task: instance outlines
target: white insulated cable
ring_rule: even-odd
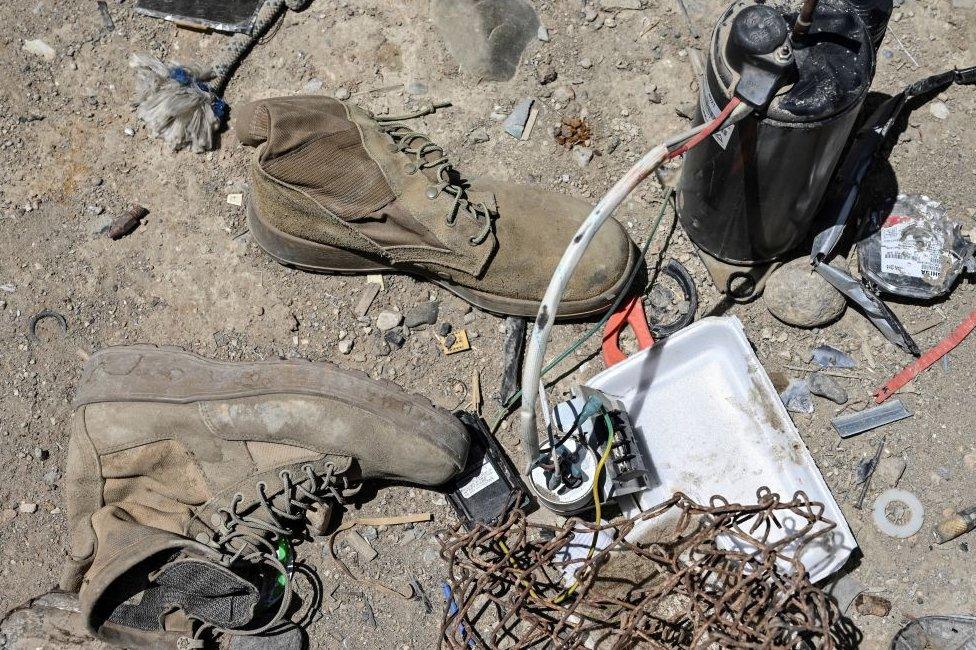
[[[617,182],[597,204],[575,234],[563,255],[550,281],[536,317],[525,360],[522,381],[522,398],[520,410],[522,445],[530,469],[540,453],[536,422],[535,406],[538,398],[542,367],[550,331],[556,316],[559,303],[572,274],[596,233],[624,199],[666,160],[668,149],[663,143],[649,151]]]
[[[534,325],[525,358],[522,380],[522,392],[520,412],[522,447],[527,459],[527,472],[531,470],[540,453],[539,441],[536,426],[535,404],[542,388],[541,373],[549,336],[561,298],[572,274],[597,231],[631,192],[668,159],[671,150],[712,125],[707,122],[652,148],[617,182],[597,204],[575,234],[555,270],[540,306]],[[752,113],[754,107],[741,102],[718,128],[727,128],[740,121]]]

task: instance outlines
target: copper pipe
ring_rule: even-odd
[[[814,12],[817,6],[818,0],[805,0],[793,28],[792,38],[797,39],[805,35],[811,25]]]

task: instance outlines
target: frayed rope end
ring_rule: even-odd
[[[137,115],[147,126],[153,137],[160,137],[176,151],[188,145],[197,153],[214,149],[214,135],[223,123],[228,110],[227,104],[212,92],[205,81],[210,78],[207,72],[194,68],[173,63],[168,64],[148,55],[133,54],[128,65],[135,70]]]

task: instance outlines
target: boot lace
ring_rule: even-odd
[[[239,492],[235,494],[229,506],[216,510],[222,522],[216,534],[205,543],[222,554],[222,564],[229,567],[241,561],[268,564],[281,576],[278,582],[283,591],[277,611],[267,623],[258,628],[245,630],[221,630],[235,635],[250,636],[263,634],[282,624],[290,603],[292,593],[291,570],[285,563],[290,552],[290,538],[298,535],[304,528],[309,511],[317,507],[329,507],[329,502],[342,505],[361,488],[351,486],[347,477],[339,475],[335,466],[329,463],[321,475],[309,465],[302,466],[303,477],[296,481],[289,470],[282,470],[279,474],[283,490],[269,495],[267,482],[261,481],[256,484],[257,500],[246,503],[245,495]],[[195,641],[206,631],[215,627],[201,620],[202,625],[193,633]]]
[[[451,180],[451,173],[458,174],[442,148],[431,141],[429,137],[400,124],[383,123],[383,118],[376,118],[381,132],[391,136],[394,142],[395,151],[413,156],[414,162],[408,165],[406,172],[410,174],[427,169],[433,170],[437,183],[429,186],[426,192],[427,199],[434,200],[443,192],[454,198],[445,222],[448,226],[453,227],[462,212],[480,225],[480,231],[474,236],[469,238],[469,243],[473,246],[478,246],[488,238],[492,228],[491,211],[483,202],[474,203],[468,200],[466,190],[460,185]]]

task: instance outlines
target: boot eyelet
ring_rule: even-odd
[[[430,200],[436,199],[439,193],[438,188],[433,185],[429,185],[426,190],[426,197]]]

